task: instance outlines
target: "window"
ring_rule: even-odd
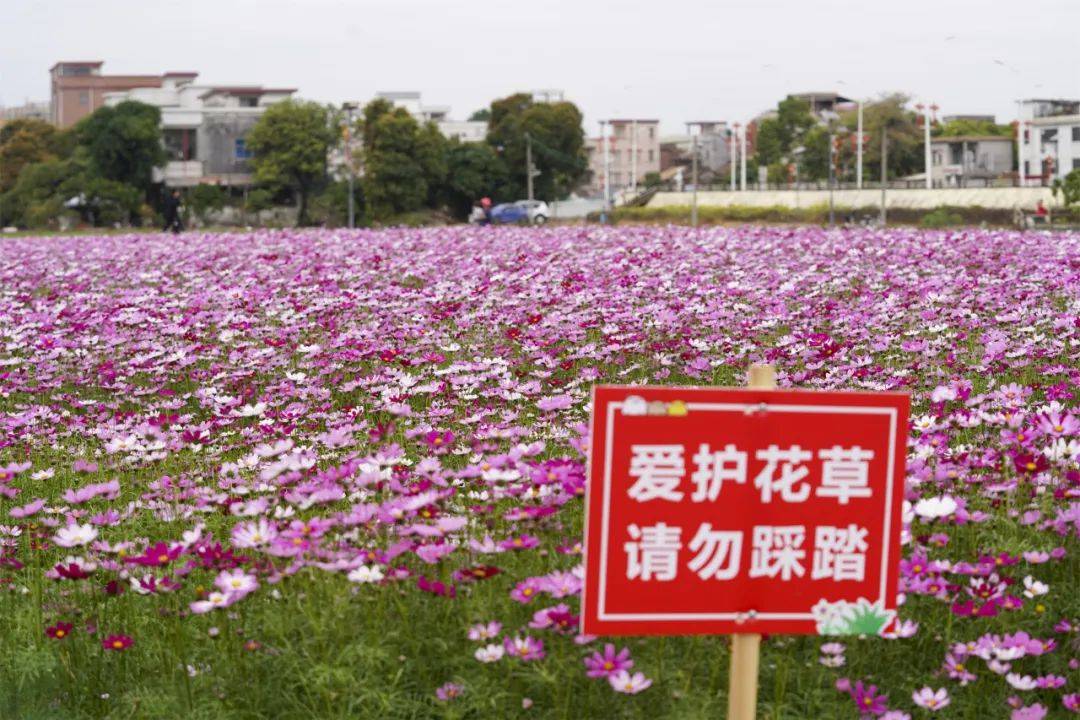
[[[1072,141],[1075,142],[1080,142],[1080,126],[1074,126],[1071,131]]]
[[[258,107],[258,96],[240,96],[239,99],[239,107]]]
[[[79,104],[83,106],[89,105],[89,92],[84,90],[85,91],[80,91],[79,96]]]
[[[1075,157],[1072,161],[1072,169],[1075,170],[1080,170],[1080,157]]]
[[[1057,138],[1057,128],[1052,128],[1054,129],[1043,130],[1041,134],[1041,143],[1045,144],[1052,143],[1056,142]]]
[[[63,76],[87,76],[91,74],[91,68],[87,66],[80,66],[62,65],[59,73]]]
[[[234,155],[237,160],[244,160],[249,159],[254,155],[246,146],[246,138],[237,138],[235,141],[235,150]]]
[[[650,149],[648,152],[648,161],[651,162],[654,160],[654,150]]]
[[[648,132],[648,136],[650,140],[654,139],[654,136],[655,128],[651,127],[649,127]]]
[[[163,132],[163,139],[166,152],[170,160],[179,161],[189,161],[197,159],[197,133],[195,129],[183,128],[166,128]]]

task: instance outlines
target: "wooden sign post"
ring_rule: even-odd
[[[728,720],[753,720],[756,716],[756,706],[758,686],[761,635],[757,633],[737,633],[732,636],[730,659]],[[749,371],[748,387],[771,390],[776,388],[775,366],[760,364],[751,364]]]
[[[874,635],[886,629],[895,618],[909,399],[906,394],[777,389],[772,366],[751,366],[747,388],[627,386],[594,387],[585,524],[585,583],[582,596],[582,633],[594,635],[732,635],[729,704],[729,720],[751,720],[755,717],[761,635],[769,634]]]

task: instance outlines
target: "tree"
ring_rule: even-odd
[[[1055,196],[1061,195],[1063,203],[1066,207],[1070,207],[1075,204],[1080,204],[1080,169],[1076,169],[1067,174],[1064,179],[1058,179],[1053,182],[1053,192]]]
[[[475,111],[469,116],[468,120],[476,122],[486,122],[491,120],[491,112],[489,108],[482,108]]]
[[[881,158],[881,134],[883,130],[888,133],[888,174],[893,178],[921,172],[924,168],[923,132],[917,121],[918,115],[906,107],[909,98],[901,94],[885,95],[878,100],[864,105],[864,132],[869,138],[864,148],[864,168],[878,168]],[[857,113],[853,110],[841,115],[841,122],[852,131],[857,128]],[[867,171],[871,176],[876,177],[876,171]]]
[[[337,137],[326,108],[314,102],[287,100],[269,106],[247,136],[247,145],[253,153],[252,164],[255,182],[272,186],[287,186],[295,192],[299,200],[297,223],[302,226],[308,222],[308,202],[311,195],[325,180],[328,149]]]
[[[579,109],[571,102],[535,103],[529,94],[519,93],[492,102],[487,143],[499,153],[505,165],[507,178],[498,194],[506,199],[523,197],[526,189],[526,132],[531,139],[534,167],[540,172],[534,179],[534,192],[537,199],[552,200],[571,192],[585,178],[588,168],[584,145],[583,117]]]
[[[805,137],[818,121],[811,113],[809,102],[790,95],[778,103],[776,116],[763,119],[758,125],[755,137],[755,159],[760,166],[774,165],[785,160],[793,161],[796,148],[805,146]]]
[[[422,126],[403,108],[394,108],[384,100],[377,99],[368,104],[363,110],[363,158],[364,173],[362,184],[367,208],[373,219],[384,219],[400,214],[435,206],[440,200],[447,177],[447,141],[433,122]]]
[[[946,137],[973,136],[994,136],[1011,137],[1014,129],[1009,125],[1002,125],[983,120],[957,119],[936,127],[932,131],[932,135]]]
[[[397,214],[418,210],[426,204],[430,194],[424,166],[419,157],[419,125],[408,112],[401,108],[385,111],[381,106],[384,102],[376,99],[365,108],[363,165],[364,173],[362,184],[368,208],[373,218],[384,219]]]
[[[463,219],[467,218],[473,203],[478,199],[484,197],[497,197],[498,189],[507,182],[505,165],[491,146],[481,143],[463,143],[455,139],[449,142],[446,156],[447,160],[447,179],[443,188],[442,200],[454,216]]]
[[[17,119],[0,127],[0,193],[10,190],[16,183],[19,174],[25,166],[57,158],[68,153],[60,139],[61,134],[51,124],[35,119]]]
[[[160,109],[137,101],[124,101],[113,107],[102,107],[79,122],[74,129],[80,149],[88,158],[91,172],[105,179],[126,184],[148,193],[152,181],[152,170],[165,164],[166,156],[161,140],[160,123]]]

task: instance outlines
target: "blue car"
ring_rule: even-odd
[[[528,209],[522,205],[517,203],[507,203],[494,206],[491,211],[491,222],[498,224],[510,224],[524,222],[528,221]]]

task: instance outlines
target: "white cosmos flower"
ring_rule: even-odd
[[[71,524],[57,531],[54,537],[54,541],[56,545],[67,548],[84,545],[88,544],[98,537],[98,532],[91,524]]]
[[[252,405],[243,405],[237,412],[240,417],[250,417],[261,416],[265,411],[267,407],[266,403],[259,402]]]
[[[381,581],[384,577],[383,571],[377,566],[370,566],[362,565],[348,573],[347,577],[350,581],[358,583],[373,583]]]
[[[1025,577],[1023,581],[1025,588],[1024,595],[1030,598],[1034,598],[1038,596],[1044,595],[1049,592],[1049,586],[1037,580],[1030,575]]]
[[[924,519],[933,519],[945,517],[955,512],[958,506],[955,500],[948,496],[937,496],[933,497],[920,499],[914,506],[914,511],[916,515]]]
[[[496,662],[504,656],[505,648],[500,644],[489,644],[476,650],[474,654],[475,658],[482,663],[491,663]]]
[[[1037,687],[1037,681],[1030,676],[1022,676],[1017,673],[1009,673],[1006,677],[1007,682],[1014,688],[1018,690],[1030,690]]]

